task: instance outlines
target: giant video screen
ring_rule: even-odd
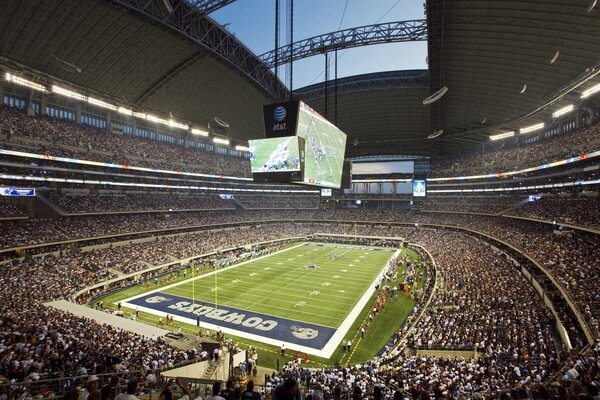
[[[299,145],[297,137],[287,137],[264,139],[250,140],[249,143],[251,169],[252,173],[281,172],[295,172],[301,170],[300,153]]]
[[[346,134],[311,108],[302,102],[300,102],[299,107],[296,135],[304,139],[305,143],[305,158],[303,183],[311,185],[335,188],[340,188],[341,184],[346,144]]]

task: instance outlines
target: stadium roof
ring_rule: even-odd
[[[339,80],[337,124],[349,135],[349,155],[393,153],[418,154],[457,152],[466,149],[480,149],[491,134],[519,128],[537,122],[552,123],[551,112],[568,104],[579,105],[581,91],[600,81],[595,75],[600,71],[600,4],[588,12],[593,0],[507,0],[487,1],[427,0],[429,70],[368,74]],[[25,2],[2,0],[0,62],[7,67],[46,75],[151,111],[171,112],[177,119],[209,124],[216,116],[230,124],[229,134],[240,139],[262,137],[262,105],[273,102],[275,93],[282,94],[285,90],[269,69],[229,33],[188,2],[180,0],[90,0],[86,1],[44,0]],[[298,89],[297,94],[325,115],[324,84]],[[449,91],[433,105],[423,107],[422,100],[445,85]],[[334,99],[329,97],[327,116],[335,122]],[[441,129],[445,132],[437,138],[427,139],[428,134]]]
[[[32,2],[2,1],[0,17],[1,35],[0,48],[1,62],[6,66],[47,75],[120,100],[126,104],[137,105],[145,110],[170,112],[178,119],[207,124],[216,116],[230,124],[232,132],[250,137],[262,134],[262,104],[271,103],[273,99],[269,92],[281,89],[281,85],[268,68],[264,68],[254,55],[220,26],[185,2],[171,0],[172,10],[165,9],[166,2],[159,0],[143,1],[129,0],[99,1],[41,0]]]
[[[483,148],[482,143],[489,142],[490,134],[511,131],[543,121],[548,126],[553,124],[552,113],[568,104],[579,105],[581,92],[600,81],[595,75],[600,72],[600,5],[587,12],[593,2],[578,0],[544,1],[482,1],[427,0],[429,75],[422,78],[422,82],[430,81],[428,89],[407,88],[403,81],[390,82],[385,74],[374,74],[371,79],[382,79],[368,94],[363,91],[352,93],[338,91],[338,125],[350,135],[349,143],[353,144],[355,139],[369,144],[365,147],[348,148],[349,154],[398,152],[403,154],[452,153]],[[445,86],[449,90],[440,100],[428,106],[421,105],[424,99]],[[308,100],[318,111],[324,111],[324,100],[312,96]],[[433,140],[426,137],[440,129],[445,132]],[[313,87],[296,90],[302,99],[304,91],[315,91]],[[339,86],[347,85],[353,78],[346,78]],[[355,81],[360,82],[366,77],[358,76]],[[333,97],[333,90],[330,86],[328,93]]]
[[[581,90],[591,86],[591,82],[584,83],[581,88],[564,96],[540,115],[526,116],[565,94],[570,87],[599,72],[600,64],[600,6],[588,11],[594,0],[545,0],[525,1],[507,0],[485,1],[481,0],[461,1],[428,0],[429,54],[432,93],[442,86],[448,87],[448,92],[432,110],[432,129],[443,129],[445,133],[438,140],[444,142],[449,137],[458,140],[487,140],[488,134],[495,131],[512,130],[537,122],[551,123],[551,113],[565,105],[579,103]]]

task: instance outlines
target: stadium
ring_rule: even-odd
[[[284,400],[375,399],[523,399],[590,400],[600,397],[600,4],[597,0],[517,1],[400,0],[315,2],[228,0],[0,0],[0,165],[0,399],[133,399]]]

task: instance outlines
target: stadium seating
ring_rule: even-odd
[[[273,196],[247,195],[236,195],[236,199],[239,204],[246,209],[314,209],[319,207],[320,199],[318,196]]]
[[[508,145],[501,148],[474,154],[465,154],[458,157],[441,157],[432,159],[430,177],[454,176],[463,175],[473,175],[485,173],[492,173],[539,165],[576,156],[597,150],[600,146],[600,123],[592,126],[555,136],[529,145],[521,143],[513,146]]]
[[[0,197],[0,218],[17,217],[21,217],[28,215],[22,211],[19,207],[7,201]]]
[[[112,134],[108,131],[67,121],[42,117],[30,117],[20,111],[3,107],[0,112],[0,118],[10,135],[0,142],[3,148],[52,154],[84,159],[161,169],[182,170],[205,173],[246,177],[250,176],[249,162],[243,158],[226,156],[211,152],[140,138]],[[562,134],[531,144],[521,144],[479,153],[462,155],[454,158],[442,157],[432,159],[429,177],[437,177],[491,173],[533,166],[579,155],[599,149],[600,143],[600,123],[592,126]]]
[[[593,332],[597,334],[600,315],[600,281],[597,269],[600,244],[594,234],[578,230],[555,232],[557,225],[509,217],[514,216],[592,227],[600,226],[598,197],[545,195],[537,202],[525,202],[526,195],[490,196],[428,196],[417,211],[326,208],[319,195],[235,195],[234,201],[226,201],[214,195],[164,192],[131,193],[108,190],[74,190],[66,187],[40,190],[44,199],[66,213],[95,215],[0,221],[0,230],[11,233],[0,236],[0,249],[112,235],[135,234],[146,231],[163,231],[116,238],[97,239],[69,248],[51,247],[57,254],[11,259],[16,253],[5,253],[0,279],[5,289],[0,295],[0,311],[3,316],[0,338],[0,374],[17,381],[55,374],[64,363],[64,374],[97,373],[134,364],[148,370],[157,366],[170,367],[198,356],[194,351],[182,351],[153,340],[120,331],[44,306],[45,301],[69,298],[86,286],[131,274],[127,279],[80,297],[81,302],[109,290],[179,268],[176,261],[225,248],[232,248],[289,236],[322,233],[404,237],[427,248],[435,256],[442,281],[439,290],[401,349],[382,352],[368,362],[345,371],[362,382],[363,393],[372,393],[378,380],[386,383],[389,395],[393,383],[418,398],[418,387],[452,396],[473,391],[493,392],[524,384],[533,389],[570,366],[581,375],[595,370],[583,359],[567,358],[553,336],[552,315],[508,259],[468,235],[449,230],[430,229],[429,224],[464,228],[490,235],[528,254],[557,280],[573,300]],[[2,147],[158,168],[249,176],[247,160],[138,138],[116,136],[106,131],[62,121],[30,116],[4,109],[0,115],[10,134],[1,142]],[[490,172],[558,159],[597,149],[600,125],[527,146],[513,147],[432,164],[433,176]],[[479,350],[478,361],[405,355],[416,348]],[[583,347],[584,339],[558,293],[549,293],[575,347]],[[315,372],[311,382],[332,393],[344,370],[333,368]],[[22,209],[0,199],[0,217],[26,216]],[[286,366],[274,380],[274,384],[289,376],[304,377],[304,369],[296,365]],[[38,345],[41,339],[51,343],[32,357],[24,348]],[[408,197],[372,195],[370,199],[407,201]],[[58,347],[67,341],[74,353],[56,355]],[[397,340],[417,315],[416,310],[393,340]],[[225,224],[236,229],[226,231],[210,230]],[[340,195],[331,200],[352,200],[354,195]],[[234,262],[239,251],[226,254]],[[587,351],[597,356],[598,346]],[[98,357],[104,361],[93,367]],[[92,330],[95,346],[90,345]],[[115,154],[115,145],[123,152]]]
[[[499,213],[514,206],[526,198],[523,196],[478,196],[473,195],[469,196],[428,196],[421,207],[421,211],[450,212],[478,213],[493,214]]]
[[[595,227],[600,227],[600,201],[598,196],[588,197],[578,197],[574,198],[570,196],[567,197],[563,196],[557,197],[547,196],[543,196],[541,200],[527,203],[522,207],[509,212],[506,214],[543,220],[556,221],[559,223],[565,223],[582,226]]]
[[[3,107],[0,111],[0,118],[4,126],[4,131],[11,134],[0,143],[4,148],[11,148],[52,155],[160,169],[182,170],[212,174],[246,176],[250,175],[249,163],[247,159],[222,155],[212,152],[190,148],[137,137],[131,137],[113,134],[106,130],[62,120],[43,117],[30,117],[20,111]]]
[[[195,195],[164,193],[125,194],[115,193],[91,194],[66,194],[53,191],[47,191],[42,194],[52,203],[61,209],[69,213],[91,213],[114,212],[153,211],[219,209],[234,209],[234,206],[215,195]]]
[[[432,312],[418,327],[416,337],[428,338],[431,343],[452,346],[477,346],[486,350],[490,358],[495,358],[500,351],[505,352],[508,366],[513,350],[510,343],[514,339],[507,333],[516,329],[506,324],[510,321],[522,320],[519,329],[530,336],[520,336],[533,360],[533,354],[550,360],[552,352],[547,330],[537,325],[548,318],[532,295],[520,312],[533,313],[526,316],[516,314],[515,304],[527,294],[533,294],[524,282],[516,281],[508,270],[509,266],[499,259],[481,250],[475,241],[463,235],[450,233],[440,236],[432,231],[423,232],[419,230],[411,234],[416,241],[432,247],[441,270],[447,270],[452,279],[446,282],[448,293],[436,301],[454,308],[453,312],[442,314]],[[231,236],[231,231],[200,235],[192,234],[128,246],[125,251],[116,247],[57,257],[45,256],[28,260],[12,261],[3,271],[3,281],[10,282],[8,293],[17,293],[28,301],[28,314],[34,324],[41,320],[45,312],[38,302],[68,297],[81,287],[108,277],[102,272],[107,268],[124,270],[129,267],[136,269],[135,261],[140,259],[158,264],[163,261],[162,255],[175,255],[174,259],[235,243],[242,244],[280,237],[288,229],[278,223],[262,229],[244,229]],[[464,328],[463,335],[448,339],[442,328],[460,322]],[[507,282],[507,292],[500,298],[494,298],[494,289],[500,274]],[[306,234],[314,231],[315,227],[310,223],[305,225],[297,224],[293,231],[298,234]],[[481,309],[476,310],[474,305],[459,293],[471,293],[472,301],[487,299]],[[15,306],[14,301],[3,298],[2,312],[10,314]],[[340,228],[333,224],[318,227],[335,233],[340,233]],[[516,342],[519,359],[510,361],[514,363],[523,362],[521,344]],[[371,228],[363,234],[385,233],[383,228]],[[498,336],[496,330],[505,329],[507,334]],[[77,320],[73,317],[68,317],[68,326]],[[401,229],[393,233],[404,234],[411,233]],[[489,319],[493,310],[495,328]],[[504,373],[511,374],[510,368],[506,367]],[[464,263],[457,262],[465,255]],[[482,275],[488,277],[484,285]],[[27,329],[22,322],[19,329]],[[431,321],[434,315],[438,324]],[[496,269],[489,269],[492,264]]]

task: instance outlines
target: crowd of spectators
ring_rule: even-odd
[[[18,206],[0,197],[0,218],[4,218],[17,217],[27,216],[27,214],[22,211]]]
[[[522,196],[428,196],[421,206],[421,211],[453,212],[476,213],[495,214],[514,206],[525,198]]]
[[[320,196],[290,196],[274,195],[270,196],[256,195],[236,195],[235,197],[238,203],[247,209],[314,209],[319,208],[320,200]]]
[[[172,144],[139,137],[114,134],[106,130],[65,120],[36,116],[29,116],[22,112],[11,108],[1,108],[0,115],[3,127],[3,133],[7,135],[7,139],[1,146],[19,143],[25,143],[43,154],[138,166],[159,169],[181,170],[220,175],[250,176],[250,167],[248,159],[222,155],[215,152]],[[33,143],[21,140],[23,138],[33,140]]]
[[[507,387],[519,383],[534,383],[544,379],[557,368],[549,314],[530,287],[507,259],[468,236],[452,232],[440,233],[415,224],[435,224],[465,227],[494,236],[526,252],[552,273],[574,299],[591,327],[596,330],[600,311],[600,289],[597,271],[600,244],[594,235],[576,231],[556,234],[552,225],[503,217],[460,214],[339,209],[319,210],[230,210],[196,213],[175,213],[158,217],[150,215],[122,215],[79,217],[45,220],[8,221],[0,223],[0,227],[17,233],[14,238],[2,235],[3,246],[53,239],[82,237],[141,230],[280,219],[285,223],[257,224],[226,231],[208,231],[168,237],[126,246],[11,261],[2,268],[0,283],[6,288],[0,311],[11,317],[6,320],[11,326],[0,340],[11,345],[0,346],[0,358],[5,374],[21,378],[40,371],[53,371],[55,347],[42,345],[43,358],[38,355],[39,340],[21,345],[21,338],[32,330],[34,337],[52,338],[53,343],[70,335],[61,329],[89,325],[88,321],[54,310],[48,311],[40,302],[60,298],[67,298],[82,287],[114,276],[111,269],[126,273],[223,248],[313,232],[405,237],[426,247],[436,256],[444,284],[411,338],[412,345],[452,347],[474,347],[485,352],[479,361],[380,356],[369,365],[355,367],[357,381],[374,370],[386,381],[392,379],[410,389],[431,390],[438,388],[454,393]],[[109,348],[96,357],[103,357],[111,368],[123,362],[141,365],[153,357],[143,352],[144,361],[133,350],[115,362],[116,350]],[[123,337],[152,349],[155,344],[103,326],[101,338]],[[23,306],[31,323],[14,319],[18,308],[14,299],[25,298]],[[83,355],[59,354],[58,359],[69,367],[90,352],[82,351]],[[412,223],[411,227],[387,226],[386,221]],[[171,361],[186,358],[183,354],[172,349]],[[355,221],[380,221],[374,225],[356,224]],[[76,347],[89,349],[89,343],[78,341]],[[59,313],[50,321],[46,319],[50,313]],[[19,347],[18,355],[7,356]],[[8,293],[16,294],[10,301]]]
[[[201,212],[171,213],[162,213],[157,215],[145,214],[99,215],[62,218],[44,218],[19,221],[0,221],[0,229],[12,234],[0,236],[0,249],[43,243],[48,242],[48,237],[53,241],[63,241],[107,235],[112,235],[143,231],[189,227],[205,228],[210,225],[232,224],[255,221],[280,220],[313,219],[337,219],[344,220],[361,219],[363,214],[359,211],[331,210],[258,210],[253,211],[235,210],[228,210],[214,211],[209,210]],[[392,217],[390,213],[377,214]]]
[[[138,137],[113,134],[107,130],[63,120],[37,116],[32,117],[13,109],[1,108],[0,115],[7,138],[1,143],[3,147],[25,150],[22,146],[27,146],[41,153],[159,169],[182,170],[220,175],[230,175],[247,177],[251,176],[248,159],[223,155],[213,152],[176,145]],[[600,124],[561,134],[532,144],[506,145],[498,149],[454,157],[432,158],[430,177],[470,174],[491,173],[540,164],[570,157],[597,150],[600,145]]]
[[[418,223],[440,224],[466,228],[495,237],[525,252],[551,273],[572,297],[594,332],[598,332],[598,321],[600,317],[600,290],[597,267],[600,262],[600,243],[595,234],[579,231],[557,231],[553,225],[502,217],[455,214],[415,214],[409,219]]]
[[[511,146],[507,144],[499,148],[479,153],[472,153],[454,157],[441,157],[432,159],[430,168],[431,170],[430,177],[468,175],[486,173],[492,173],[533,166],[577,156],[600,149],[600,124],[596,124],[590,127],[586,127],[563,134],[556,135],[548,139],[531,144],[520,144]]]
[[[443,286],[422,319],[414,341],[419,345],[427,345],[485,349],[489,355],[496,357],[500,352],[508,360],[514,353],[521,362],[528,357],[546,357],[552,353],[553,342],[550,330],[552,317],[531,286],[518,272],[509,260],[475,239],[460,233],[422,229],[411,232],[409,239],[423,245],[434,254],[438,267],[438,272],[443,278]]]
[[[503,257],[481,247],[475,240],[460,234],[448,232],[440,235],[428,229],[416,228],[398,228],[391,232],[383,226],[354,227],[335,224],[299,223],[290,227],[277,224],[223,234],[221,242],[217,236],[206,237],[207,247],[212,244],[226,246],[230,238],[246,235],[251,242],[255,233],[263,234],[258,240],[281,236],[284,231],[293,231],[299,234],[319,231],[331,233],[349,233],[352,229],[357,234],[380,235],[393,233],[398,236],[405,236],[430,248],[435,255],[441,274],[446,277],[444,287],[434,299],[433,305],[419,324],[413,339],[413,344],[432,344],[452,346],[469,344],[485,350],[485,356],[478,360],[441,359],[382,354],[365,365],[344,369],[326,369],[312,374],[311,382],[333,392],[336,384],[358,385],[363,393],[373,390],[376,383],[392,383],[412,393],[443,391],[449,396],[468,395],[478,391],[483,393],[522,384],[539,382],[556,369],[549,329],[548,315],[532,290],[515,272]],[[99,279],[84,268],[80,268],[80,274],[72,274],[77,267],[60,259],[49,263],[47,257],[39,257],[40,265],[32,267],[24,262],[16,263],[6,271],[3,282],[11,278],[10,292],[23,291],[25,285],[20,273],[27,274],[27,282],[44,282],[45,286],[30,291],[46,299],[60,298],[69,294],[65,289],[92,282]],[[146,365],[156,356],[146,354],[156,343],[142,351],[132,346],[136,341],[132,334],[119,333],[105,327],[108,331],[99,343],[119,338],[126,342],[111,357],[101,356],[109,362],[112,370],[126,368],[131,364]],[[18,367],[6,372],[17,379],[45,371],[52,362],[32,356],[32,361],[21,360]],[[90,322],[50,309],[52,321],[67,321],[68,329]],[[197,239],[199,235],[184,235],[173,242],[187,244]],[[173,350],[176,354],[166,361],[181,360],[193,355]],[[74,362],[67,358],[56,361],[57,365],[75,366]],[[295,367],[283,372],[284,375],[304,373]],[[68,336],[57,328],[52,339]],[[39,321],[40,314],[27,316],[32,321]],[[503,295],[493,297],[499,287],[504,289]],[[163,250],[168,252],[168,244],[160,242]],[[38,326],[44,327],[49,321],[43,320]],[[83,347],[85,338],[75,344]],[[10,344],[14,338],[5,338],[5,342]],[[83,361],[89,353],[87,346]],[[145,359],[140,361],[140,354],[144,354]],[[15,356],[8,357],[12,364]],[[139,343],[149,344],[137,338]],[[78,366],[82,360],[76,358]]]
[[[3,288],[0,298],[0,313],[4,316],[0,321],[0,374],[10,380],[36,380],[54,373],[63,373],[68,376],[107,372],[116,372],[138,368],[146,369],[167,368],[195,356],[194,351],[180,351],[155,338],[145,338],[82,318],[45,306],[44,302],[70,297],[81,288],[112,277],[103,274],[107,267],[125,270],[127,265],[140,258],[160,263],[164,255],[186,251],[186,255],[196,255],[217,249],[280,238],[285,230],[282,226],[272,225],[261,229],[246,229],[234,232],[230,231],[211,232],[207,235],[186,235],[119,247],[112,247],[73,254],[48,255],[31,258],[14,259],[5,263],[0,271],[0,283]]]
[[[3,289],[0,294],[0,374],[9,380],[22,381],[27,379],[32,381],[61,374],[69,376],[121,371],[129,369],[150,369],[153,365],[170,366],[194,356],[191,352],[180,351],[156,338],[147,338],[76,316],[44,305],[48,301],[67,298],[74,290],[97,281],[99,277],[89,270],[80,266],[77,259],[59,258],[46,256],[30,260],[13,260],[0,268],[0,283]]]
[[[475,240],[457,233],[439,235],[432,231],[410,228],[398,228],[395,234],[409,236],[413,240],[431,248],[438,260],[438,267],[446,277],[444,289],[417,328],[414,342],[423,345],[428,343],[451,346],[473,346],[483,350],[498,371],[497,384],[506,383],[517,374],[522,379],[536,379],[537,374],[543,374],[540,359],[551,362],[551,339],[548,335],[547,318],[532,290],[520,277],[515,277],[505,259],[499,255],[482,250]],[[101,278],[81,261],[88,257],[88,265],[104,264],[104,257],[110,258],[115,252],[141,254],[155,246],[158,253],[177,254],[178,249],[186,248],[190,252],[212,248],[227,247],[236,239],[243,244],[282,237],[286,233],[305,234],[317,231],[328,233],[344,233],[349,228],[335,224],[296,223],[292,227],[276,224],[232,231],[212,232],[208,235],[185,235],[132,245],[124,248],[110,248],[59,257],[44,256],[26,260],[14,260],[3,268],[2,282],[10,293],[18,294],[15,298],[33,298],[28,317],[41,331],[54,321],[69,320],[68,326],[86,323],[74,317],[54,310],[48,311],[38,302],[67,297],[82,286],[93,283]],[[36,372],[47,371],[52,364],[49,360],[40,361],[33,349],[31,364],[27,357],[14,364],[15,356],[6,358],[13,367],[5,372],[22,378],[32,373],[26,367],[32,365],[41,367]],[[125,360],[144,366],[144,360],[132,359],[140,356],[134,351],[110,355],[110,346],[107,359],[113,367]],[[359,227],[359,234],[385,234],[387,230],[383,227]],[[108,333],[96,344],[102,347],[105,339],[118,335],[108,327]],[[501,296],[493,297],[499,281],[506,292]],[[69,336],[58,325],[53,338]],[[7,300],[2,307],[16,312],[16,304]],[[48,321],[43,318],[49,313],[60,313],[62,317]],[[75,356],[75,360],[87,362],[88,353]],[[528,367],[527,359],[536,361],[536,369]],[[442,306],[453,306],[452,311],[440,312]],[[504,366],[495,365],[498,360],[507,360]],[[448,332],[452,326],[456,327],[451,338]],[[120,333],[134,342],[130,334]],[[14,351],[10,345],[5,349]],[[52,332],[53,325],[46,330]],[[38,337],[38,329],[33,336]],[[120,361],[115,363],[114,357]]]
[[[189,210],[212,209],[235,209],[231,203],[223,200],[218,195],[188,195],[172,193],[140,193],[136,194],[128,193],[77,194],[71,194],[54,191],[46,191],[41,193],[52,203],[68,213],[89,213],[146,211],[155,210]]]
[[[595,227],[600,227],[600,201],[598,196],[588,197],[567,197],[543,196],[540,200],[526,203],[524,206],[510,211],[508,214],[518,216],[544,220],[555,221],[559,223],[564,223],[582,226]]]

